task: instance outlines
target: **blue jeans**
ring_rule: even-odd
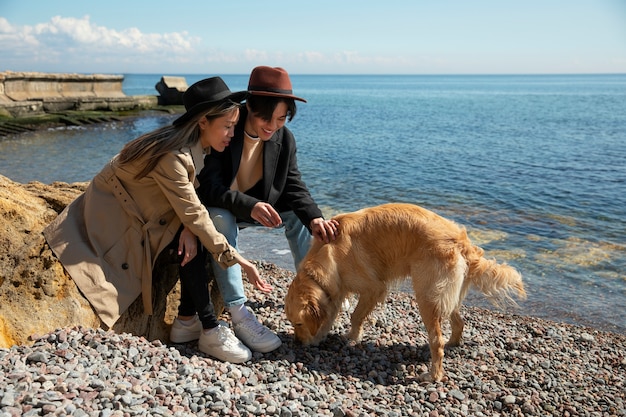
[[[244,291],[242,274],[240,265],[236,264],[226,269],[221,268],[211,256],[211,262],[217,283],[224,301],[224,306],[229,307],[239,305],[247,301]],[[310,248],[312,236],[292,210],[280,214],[285,232],[296,269]],[[230,245],[238,250],[238,241],[239,227],[235,217],[229,210],[215,207],[207,207],[216,229],[226,237]],[[259,224],[244,223],[243,226],[264,227]]]

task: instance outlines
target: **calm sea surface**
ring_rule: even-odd
[[[299,165],[312,194],[327,215],[388,202],[408,202],[422,205],[466,226],[473,240],[485,249],[487,256],[512,264],[523,273],[529,296],[514,313],[591,326],[621,333],[626,332],[626,75],[532,76],[292,76],[295,92],[309,101],[298,105],[298,116],[289,124],[298,141]],[[36,132],[0,139],[0,173],[18,182],[88,181],[126,142],[142,133],[172,121],[175,116],[158,114],[137,119],[95,126]],[[241,240],[242,251],[252,259],[265,259],[293,269],[285,240],[275,231],[245,231]],[[161,75],[134,75],[125,75],[124,88],[127,95],[157,95],[154,87]],[[222,76],[233,90],[246,89],[247,75]],[[480,295],[471,294],[466,304],[487,306]],[[185,75],[188,85],[205,76]]]

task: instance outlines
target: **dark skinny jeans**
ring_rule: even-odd
[[[218,323],[214,307],[212,303],[208,287],[208,276],[206,266],[206,259],[208,252],[198,240],[198,251],[195,257],[188,263],[184,266],[180,266],[183,256],[179,256],[178,260],[179,264],[179,272],[181,291],[180,304],[178,310],[179,316],[192,316],[197,313],[204,329],[209,329],[218,326]],[[182,226],[170,245],[177,252],[180,233],[182,230]]]

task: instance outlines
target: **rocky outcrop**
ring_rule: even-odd
[[[43,229],[72,201],[85,190],[88,183],[76,183],[72,184],[57,182],[47,185],[37,182],[20,184],[0,175],[0,347],[29,344],[33,335],[44,334],[56,329],[70,326],[105,327],[48,246],[42,233]],[[144,316],[141,297],[136,300],[113,327],[114,331],[144,336],[150,340],[168,340],[169,327],[176,314],[179,296],[177,265],[173,263],[173,257],[162,253],[157,262],[153,284],[153,297],[154,315]],[[222,303],[218,292],[213,290],[212,295],[217,311],[222,311]]]

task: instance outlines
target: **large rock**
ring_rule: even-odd
[[[183,94],[188,88],[185,77],[166,76],[162,76],[159,82],[155,85],[155,89],[159,92],[158,103],[161,105],[183,105]]]
[[[105,327],[48,246],[42,233],[43,229],[72,201],[85,190],[88,183],[77,183],[71,184],[58,182],[48,185],[37,182],[20,184],[0,175],[0,347],[29,344],[32,335],[42,334],[67,326]],[[159,339],[168,342],[169,326],[175,317],[179,299],[178,268],[169,254],[163,254],[158,258],[153,281],[153,296],[154,314],[150,316],[143,315],[141,295],[114,325],[113,330],[143,336],[150,340]],[[214,290],[212,294],[217,311],[222,311],[222,303],[218,292]]]

